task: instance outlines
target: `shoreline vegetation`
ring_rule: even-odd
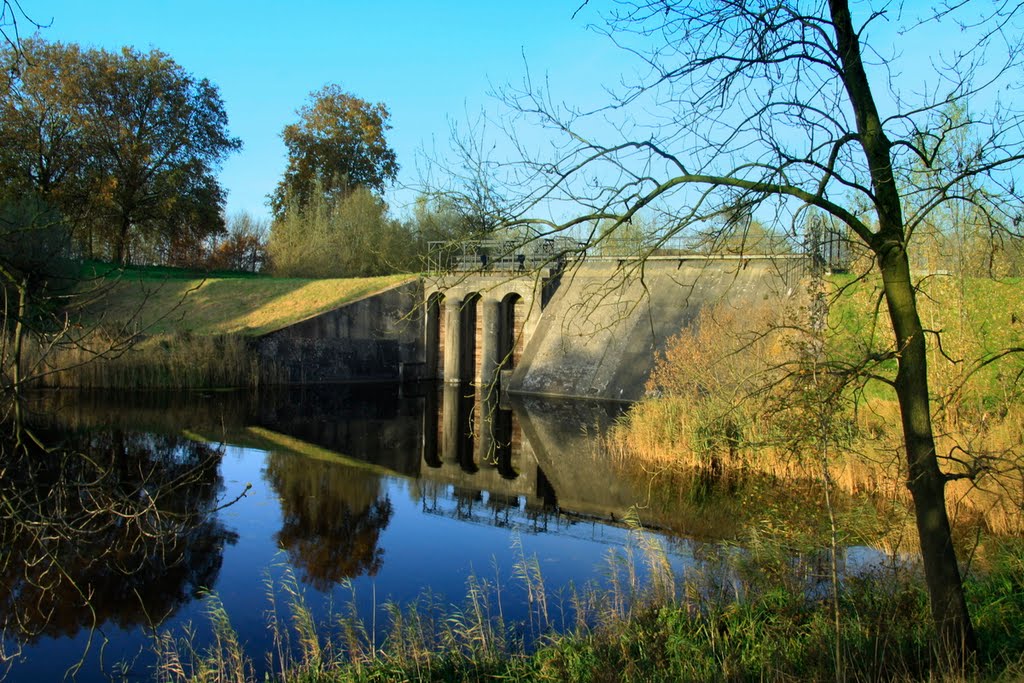
[[[289,681],[361,682],[406,680],[425,681],[751,681],[758,680],[1017,681],[1024,675],[1024,543],[1004,540],[987,571],[972,573],[966,585],[982,648],[969,669],[951,672],[935,659],[928,618],[928,600],[917,568],[899,561],[844,574],[837,594],[828,579],[828,552],[798,552],[769,542],[742,547],[724,546],[680,577],[674,574],[663,546],[641,529],[633,529],[630,546],[608,555],[604,585],[571,586],[558,593],[547,588],[537,557],[527,556],[519,539],[513,539],[513,576],[530,599],[528,616],[520,623],[508,623],[502,616],[502,593],[511,587],[472,573],[467,579],[463,603],[451,605],[428,593],[407,605],[385,602],[370,615],[357,612],[354,592],[350,604],[318,620],[292,572],[266,579],[267,625],[274,647],[263,662],[265,679]],[[213,647],[202,649],[193,646],[194,628],[185,637],[162,631],[155,635],[156,679],[168,683],[263,680],[253,659],[246,654],[216,594],[205,597]]]
[[[834,276],[825,283],[825,297],[811,290],[787,308],[756,311],[705,310],[694,327],[672,340],[649,381],[648,399],[635,405],[602,441],[601,449],[622,464],[622,476],[645,476],[652,482],[648,509],[657,509],[660,496],[685,496],[697,517],[715,501],[734,525],[734,540],[685,576],[673,576],[663,552],[637,530],[637,559],[610,559],[610,586],[574,588],[558,598],[548,594],[537,561],[520,554],[514,571],[535,599],[529,625],[502,622],[499,589],[483,578],[469,576],[464,606],[437,605],[428,595],[411,605],[383,605],[382,613],[390,625],[382,640],[352,612],[317,622],[293,576],[267,588],[274,605],[268,622],[277,650],[267,653],[271,674],[290,681],[480,680],[620,681],[815,680],[1018,680],[1024,677],[1024,452],[1024,400],[1016,366],[983,363],[1023,333],[1022,281],[932,277],[922,283],[922,319],[943,341],[930,359],[939,451],[955,478],[945,489],[958,543],[965,547],[967,591],[981,650],[971,669],[951,672],[935,659],[927,596],[916,564],[917,550],[902,462],[898,409],[889,391],[896,365],[874,283]],[[331,291],[334,303],[402,280],[393,276],[347,290],[335,281],[302,281],[244,280],[246,315],[225,308],[232,289],[224,279],[186,280],[152,288],[126,279],[111,289],[104,318],[146,308],[161,296],[178,301],[174,314],[143,324],[149,334],[136,348],[102,364],[83,363],[74,376],[55,375],[55,385],[189,388],[259,384],[267,371],[253,367],[244,339],[296,312],[296,300]],[[215,596],[207,597],[214,645],[200,650],[171,633],[156,638],[158,681],[256,680],[252,661],[244,652]],[[840,548],[865,544],[888,552],[890,565],[845,571]],[[780,488],[803,490],[803,504],[776,494]],[[806,324],[819,308],[826,301],[825,325]]]

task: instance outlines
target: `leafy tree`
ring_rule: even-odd
[[[30,39],[21,42],[19,50],[11,49],[0,51],[0,118],[4,123],[0,128],[0,190],[9,199],[33,194],[76,217],[86,216],[91,196],[86,180],[90,159],[84,140],[87,122],[82,112],[85,58],[78,46]]]
[[[204,79],[196,79],[165,54],[155,50],[144,54],[128,47],[116,53],[32,39],[2,52],[4,88],[0,93],[0,111],[3,115],[0,185],[7,196],[34,192],[58,209],[74,226],[80,249],[91,256],[99,253],[125,264],[133,254],[147,260],[185,261],[209,234],[223,231],[221,212],[224,194],[214,174],[223,158],[242,144],[227,134],[227,118],[217,88]]]
[[[284,128],[282,136],[288,151],[288,165],[280,182],[270,198],[275,217],[281,218],[292,203],[303,207],[314,200],[313,193],[317,188],[332,202],[342,199],[359,186],[381,193],[387,183],[397,177],[398,167],[394,151],[387,144],[384,133],[390,129],[388,111],[383,103],[371,104],[343,90],[337,84],[330,84],[310,94],[310,101],[298,110],[299,121]]]
[[[182,236],[184,225],[206,235],[224,230],[220,209],[225,196],[213,174],[224,157],[241,146],[241,142],[227,134],[227,117],[217,88],[206,79],[195,79],[165,54],[156,50],[144,54],[126,47],[119,54],[102,51],[91,53],[84,111],[90,122],[88,145],[104,204],[102,214],[109,223],[112,255],[118,263],[127,263],[133,237],[156,239],[169,243]]]
[[[456,204],[443,195],[432,195],[422,194],[416,198],[413,208],[413,214],[410,220],[410,229],[416,233],[422,242],[454,242],[476,236],[472,225],[461,212]]]
[[[950,2],[906,20],[916,34],[952,27],[957,33],[957,46],[931,57],[913,52],[914,66],[932,71],[903,88],[899,55],[886,56],[885,23],[905,20],[886,2],[868,2],[851,9],[849,0],[753,2],[726,0],[622,0],[606,15],[605,31],[641,59],[645,70],[607,105],[589,114],[552,105],[558,98],[529,84],[505,94],[517,113],[565,135],[549,157],[526,159],[520,177],[535,179],[518,204],[529,208],[567,206],[568,219],[521,219],[521,223],[546,232],[578,231],[603,220],[623,225],[649,206],[674,217],[664,240],[741,212],[798,226],[811,208],[844,225],[862,245],[880,276],[893,336],[890,347],[875,360],[897,363],[895,378],[876,371],[875,377],[890,384],[900,405],[908,485],[912,497],[932,613],[943,661],[963,666],[975,651],[975,638],[965,599],[944,496],[946,482],[971,474],[941,469],[932,425],[927,360],[929,333],[922,327],[908,254],[912,238],[933,213],[955,201],[973,206],[989,230],[1018,235],[1023,196],[1015,176],[1024,160],[1024,110],[1002,90],[1016,88],[1024,58],[1019,31],[1023,6],[1016,3]],[[946,134],[949,105],[963,105],[970,114],[962,125],[979,132],[978,144],[959,149]],[[919,164],[944,170],[920,183]],[[963,192],[967,180],[990,189],[983,194]],[[907,213],[904,200],[912,196],[917,210]]]
[[[268,262],[267,244],[269,236],[269,225],[266,220],[257,218],[246,212],[241,212],[229,217],[227,234],[223,239],[215,240],[211,247],[208,262],[210,268],[220,270],[235,270],[251,272],[260,272]]]

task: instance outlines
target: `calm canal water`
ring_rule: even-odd
[[[293,575],[311,607],[321,618],[355,605],[367,624],[385,621],[379,607],[387,600],[405,604],[430,591],[446,604],[462,605],[470,575],[502,584],[502,611],[507,619],[526,618],[525,594],[513,575],[518,543],[527,557],[536,556],[549,590],[599,579],[606,574],[608,551],[630,545],[630,534],[621,523],[634,495],[610,485],[612,473],[595,469],[596,458],[587,435],[601,429],[616,412],[612,406],[544,402],[488,409],[465,387],[348,387],[301,388],[248,394],[47,395],[32,405],[34,429],[44,440],[111,464],[100,485],[84,489],[80,482],[97,478],[96,472],[69,472],[73,464],[25,475],[57,516],[70,504],[78,513],[74,531],[59,529],[59,540],[40,544],[38,536],[16,536],[11,544],[19,550],[3,576],[8,680],[61,680],[71,671],[76,681],[145,680],[153,674],[152,641],[158,631],[183,636],[192,624],[195,645],[202,648],[209,633],[207,591],[220,600],[258,669],[272,645],[267,619],[272,589],[284,611],[283,584]],[[117,512],[87,513],[125,496],[153,504],[145,518],[117,520]],[[42,567],[52,557],[65,566],[66,576],[56,577]],[[687,544],[671,542],[676,563],[686,563]],[[491,429],[483,430],[485,412],[493,414]]]
[[[210,592],[221,602],[259,673],[273,645],[267,623],[273,593],[285,618],[284,587],[292,576],[316,615],[324,619],[355,607],[369,628],[386,623],[382,606],[387,601],[406,604],[431,591],[443,605],[463,605],[470,575],[501,585],[501,609],[506,620],[527,620],[527,595],[513,568],[522,555],[536,558],[549,591],[567,596],[568,586],[608,580],[610,552],[623,556],[636,541],[623,521],[633,507],[644,525],[687,527],[686,510],[652,498],[649,479],[623,476],[593,439],[616,415],[618,407],[569,401],[526,400],[509,406],[486,406],[465,387],[346,387],[297,388],[248,393],[98,395],[47,394],[32,404],[30,420],[41,439],[90,456],[95,465],[84,467],[80,456],[28,471],[5,474],[36,488],[36,516],[77,520],[45,538],[25,526],[3,532],[13,554],[0,578],[8,680],[148,680],[154,673],[153,639],[157,633],[193,634],[193,646],[204,649],[209,633]],[[694,519],[687,534],[657,533],[677,571],[714,552],[719,542]],[[65,569],[59,577],[45,567],[54,559]]]

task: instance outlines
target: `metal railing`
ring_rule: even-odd
[[[669,260],[673,259],[700,260],[732,260],[769,259],[780,263],[780,269],[793,274],[794,269],[815,267],[831,271],[842,271],[849,267],[850,251],[848,241],[841,235],[831,233],[812,237],[796,248],[757,251],[756,246],[746,249],[709,251],[706,245],[689,238],[604,239],[589,243],[565,237],[535,238],[528,240],[500,239],[469,240],[458,242],[428,242],[427,266],[428,272],[532,272],[545,268],[558,269],[575,260]]]
[[[583,253],[583,245],[577,241],[564,238],[544,238],[524,242],[516,240],[469,240],[455,243],[449,242],[428,242],[427,267],[429,272],[450,272],[485,271],[508,272],[531,272],[545,268],[558,269]]]

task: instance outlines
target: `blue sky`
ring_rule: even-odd
[[[219,87],[229,116],[231,133],[241,138],[245,148],[225,161],[220,178],[228,193],[227,214],[245,211],[265,217],[270,214],[265,202],[284,169],[287,156],[279,134],[311,92],[333,82],[367,101],[385,103],[392,115],[388,138],[401,166],[399,181],[386,195],[395,215],[402,217],[416,195],[424,152],[437,157],[448,151],[450,122],[464,126],[484,109],[490,118],[489,129],[493,134],[509,114],[490,93],[504,85],[521,83],[528,66],[534,81],[547,80],[556,100],[584,107],[608,100],[604,89],[631,75],[639,63],[586,25],[599,20],[598,9],[609,6],[609,0],[592,0],[573,18],[582,0],[480,2],[392,0],[380,3],[346,0],[283,3],[260,0],[21,0],[22,7],[36,21],[50,25],[39,32],[46,38],[113,50],[128,44],[142,50],[160,48],[195,76],[208,78]],[[932,26],[911,36],[898,35],[898,28],[929,10],[927,0],[908,0],[885,21],[873,25],[881,52],[874,61],[893,59],[894,73],[903,88],[925,90],[924,75],[937,48],[946,52],[964,42],[958,32]],[[546,139],[543,130],[518,125],[517,139],[536,146]],[[869,70],[884,110],[884,72],[874,63]],[[587,134],[605,135],[610,131],[591,128]],[[932,77],[929,87],[946,87]]]
[[[524,55],[533,75],[548,75],[560,96],[577,102],[595,95],[625,57],[606,40],[586,29],[586,17],[571,18],[579,1],[474,2],[393,0],[385,2],[328,1],[285,3],[264,1],[172,0],[21,0],[25,11],[37,22],[51,25],[40,32],[44,38],[110,49],[130,45],[140,49],[159,48],[197,77],[206,77],[219,86],[228,113],[231,132],[243,140],[244,149],[225,162],[220,179],[228,191],[228,214],[243,210],[267,216],[266,200],[287,162],[280,133],[310,92],[333,81],[363,99],[386,104],[392,114],[389,140],[402,167],[399,184],[413,187],[418,181],[417,154],[424,149],[443,152],[448,148],[449,120],[464,122],[484,109],[500,117],[498,104],[488,93],[501,84],[520,82],[525,72]],[[397,188],[388,194],[397,215],[416,194]]]

